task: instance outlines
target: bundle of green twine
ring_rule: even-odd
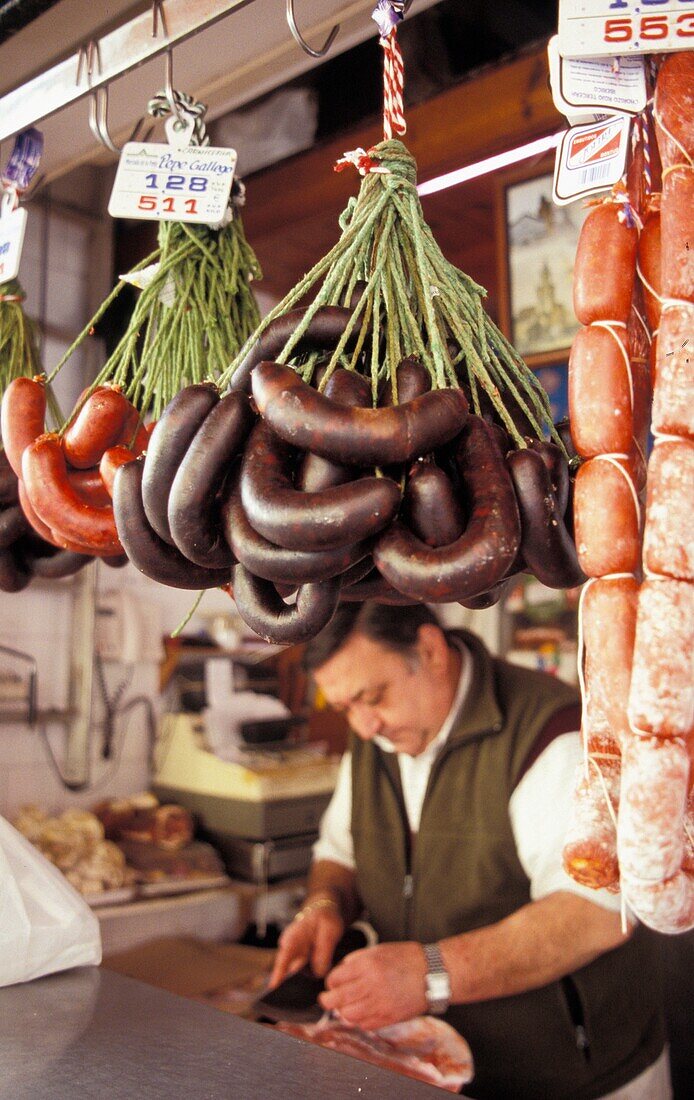
[[[365,176],[358,197],[350,200],[339,221],[343,233],[336,244],[266,317],[219,381],[224,388],[256,339],[262,335],[271,321],[297,306],[312,290],[316,294],[277,360],[291,365],[310,383],[317,365],[326,367],[318,387],[322,390],[337,366],[369,372],[374,403],[386,379],[397,402],[396,368],[404,357],[418,355],[431,375],[432,388],[464,385],[469,392],[473,411],[478,414],[491,403],[517,446],[526,445],[508,407],[519,408],[538,436],[548,429],[555,440],[548,397],[533,373],[484,310],[485,289],[445,259],[425,220],[416,189],[416,162],[402,142],[388,139],[354,160]],[[331,354],[292,358],[292,350],[309,326],[318,308],[327,305],[352,306],[352,314],[343,336]]]
[[[14,279],[0,285],[0,393],[6,389],[10,382],[19,377],[36,375],[41,371],[36,325],[24,310],[25,293],[18,280]]]
[[[88,335],[126,284],[139,272],[142,289],[123,336],[89,389],[108,382],[117,384],[143,414],[150,412],[156,419],[171,399],[187,384],[217,378],[259,323],[259,314],[250,283],[263,277],[257,259],[246,239],[238,207],[234,205],[232,221],[220,228],[176,222],[159,223],[157,250],[143,260],[129,275],[120,280],[50,374],[52,379]]]

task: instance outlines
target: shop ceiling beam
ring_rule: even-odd
[[[248,6],[254,0],[166,0],[98,39],[85,42],[79,51],[0,98],[0,142],[39,122],[189,38],[235,11]]]

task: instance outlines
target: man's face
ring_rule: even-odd
[[[345,713],[353,731],[365,741],[377,736],[385,737],[397,751],[415,756],[420,754],[437,733],[450,707],[442,697],[440,677],[441,662],[432,661],[426,628],[422,628],[417,646],[411,654],[403,655],[380,644],[359,633],[352,634],[344,645],[313,673],[316,682],[331,706],[339,712]],[[441,631],[437,631],[445,654],[447,647]]]

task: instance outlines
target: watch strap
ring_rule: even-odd
[[[426,984],[426,997],[428,1010],[431,1014],[438,1015],[444,1014],[450,1005],[451,990],[450,983],[450,977],[438,944],[432,943],[423,945],[427,967]]]

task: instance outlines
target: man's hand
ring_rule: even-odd
[[[422,945],[414,942],[382,944],[353,952],[331,971],[326,979],[327,991],[320,995],[319,1002],[325,1010],[334,1010],[347,1022],[368,1030],[372,1030],[426,1013],[427,1008],[425,990],[427,967]]]
[[[278,950],[268,988],[273,990],[287,975],[296,973],[309,962],[316,977],[324,977],[330,966],[335,948],[345,929],[345,923],[336,906],[312,908],[310,899],[301,912],[284,930],[279,939]]]

